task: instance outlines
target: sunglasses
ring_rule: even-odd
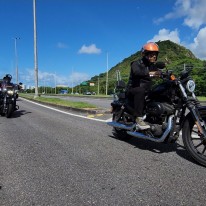
[[[157,56],[157,52],[150,52],[146,53],[146,56],[150,57]]]

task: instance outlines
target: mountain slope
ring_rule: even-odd
[[[205,71],[204,73],[206,66],[206,61],[203,61],[195,57],[195,55],[188,49],[173,42],[169,40],[165,40],[167,41],[160,41],[155,43],[157,43],[159,47],[159,52],[158,61],[165,61],[166,58],[170,62],[166,68],[171,69],[175,72],[173,73],[178,73],[184,69],[185,68],[189,67],[193,67],[193,74],[196,81],[197,79],[198,84],[202,84],[201,85],[197,85],[199,89],[198,88],[198,92],[202,94],[206,90],[206,86],[204,86],[202,82],[206,81]],[[119,63],[110,69],[108,73],[109,82],[108,87],[108,94],[113,92],[114,86],[115,88],[116,78],[116,71],[119,70],[123,79],[127,82],[130,71],[130,66],[131,62],[141,58],[141,52],[139,51],[124,59]],[[105,94],[106,86],[106,73],[102,73],[91,78],[92,79],[87,82],[94,82],[96,86],[92,87],[84,87],[83,89],[97,92],[99,89],[99,93]]]

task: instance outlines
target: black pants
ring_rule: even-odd
[[[143,111],[145,103],[145,97],[146,89],[143,87],[136,87],[134,88],[130,88],[128,91],[128,96],[130,100],[133,100],[134,106],[134,116],[139,117],[143,116]]]

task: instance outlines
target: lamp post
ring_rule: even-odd
[[[72,68],[72,92],[71,92],[73,95],[73,83],[74,85],[73,78],[73,66]]]
[[[57,86],[56,81],[56,71],[54,76],[55,86],[55,95],[56,93]]]
[[[106,96],[108,93],[108,51],[107,53],[107,66],[106,79]]]
[[[16,71],[16,84],[18,84],[18,61],[17,48],[17,40],[21,39],[19,37],[15,37],[14,39],[15,45],[15,57]]]
[[[35,81],[35,96],[33,97],[38,97],[38,69],[37,54],[37,36],[36,21],[36,0],[33,0],[33,11],[34,27],[34,65]]]

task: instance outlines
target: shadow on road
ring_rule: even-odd
[[[147,150],[152,152],[162,154],[160,153],[165,153],[176,152],[176,154],[190,162],[191,162],[197,165],[202,166],[193,159],[189,154],[183,145],[179,144],[178,141],[174,143],[159,143],[134,137],[132,137],[128,136],[128,139],[126,138],[120,140],[113,134],[114,135],[110,135],[110,137],[114,138],[120,141],[124,141],[124,142],[132,145],[136,148],[143,150]]]
[[[16,118],[21,117],[21,116],[32,112],[29,112],[25,110],[18,110],[16,111],[12,114],[11,118]]]

